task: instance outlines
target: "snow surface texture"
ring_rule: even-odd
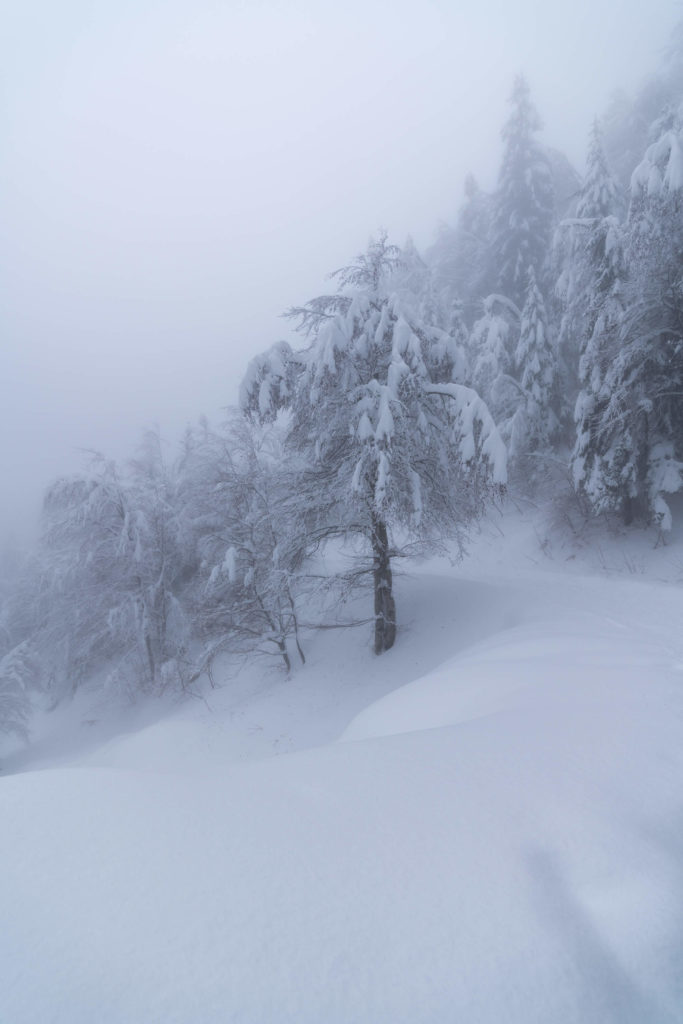
[[[519,533],[499,540],[485,533],[470,560],[456,570],[436,562],[398,584],[403,629],[395,649],[375,660],[359,635],[325,634],[314,643],[307,666],[288,682],[271,670],[252,670],[199,701],[104,743],[98,724],[80,729],[90,743],[46,735],[31,749],[6,756],[0,799],[5,840],[0,861],[0,1021],[4,1024],[210,1024],[465,1022],[472,1024],[648,1024],[683,1021],[683,594],[679,586],[656,580],[662,565],[676,566],[676,549],[626,549],[622,574],[585,575],[587,559],[554,553]],[[617,560],[617,543],[603,558],[603,570]],[[650,580],[627,568],[643,564]]]

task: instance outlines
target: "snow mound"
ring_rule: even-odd
[[[648,698],[643,685],[643,667],[652,665],[658,654],[653,645],[626,633],[626,628],[586,614],[571,621],[538,623],[510,630],[449,660],[428,675],[389,694],[362,711],[342,734],[342,740],[355,740],[454,725],[514,708],[549,705],[560,706],[580,702]]]
[[[433,575],[402,582],[421,628],[405,630],[394,649],[379,660],[333,633],[289,684],[244,681],[239,695],[217,692],[211,701],[226,700],[223,716],[197,703],[60,766],[0,776],[0,808],[5,834],[0,873],[0,1020],[9,1024],[213,1024],[449,1024],[453,1021],[487,1024],[674,1024],[681,1020],[683,933],[683,649],[679,641],[683,594],[668,585],[535,574],[534,578],[475,584]],[[277,730],[286,729],[295,751],[275,758]]]

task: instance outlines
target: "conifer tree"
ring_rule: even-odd
[[[543,285],[551,232],[554,202],[552,176],[548,160],[535,137],[541,126],[539,115],[531,102],[529,86],[520,75],[515,81],[510,100],[512,111],[503,129],[504,153],[495,197],[489,259],[496,288],[521,308],[525,298],[528,268],[533,267],[538,283]]]
[[[683,142],[681,128],[674,120],[648,149],[632,177],[628,232],[629,283],[627,309],[620,334],[619,352],[610,363],[605,382],[609,397],[606,419],[619,423],[627,450],[623,456],[629,477],[628,493],[621,507],[627,522],[635,516],[654,521],[666,530],[671,524],[671,512],[664,496],[681,489],[683,482],[683,280]]]
[[[474,325],[470,342],[473,370],[473,384],[488,406],[498,423],[503,418],[498,399],[501,379],[511,374],[513,369],[512,346],[512,337],[510,309],[500,296],[492,295],[483,300],[483,314]],[[515,307],[514,312],[520,316]]]
[[[620,281],[624,275],[615,262],[610,270],[606,263],[605,247],[620,242],[615,219],[622,209],[622,193],[606,162],[599,123],[595,120],[590,133],[586,173],[577,200],[576,216],[560,224],[556,233],[554,255],[557,277],[555,293],[560,309],[558,337],[558,351],[563,373],[563,404],[559,414],[563,422],[573,421],[579,390],[586,391],[588,381],[594,378],[594,370],[586,367],[593,357],[599,358],[596,347],[598,339],[594,332],[600,305],[610,291],[610,273],[616,273]],[[615,250],[613,257],[623,259]],[[608,224],[603,223],[607,217],[611,219]],[[584,423],[579,432],[586,431]],[[588,409],[583,398],[582,407]]]
[[[519,338],[515,354],[515,366],[523,397],[524,435],[524,448],[528,451],[542,451],[548,448],[557,431],[558,374],[556,353],[550,335],[545,304],[537,284],[534,269],[530,266],[526,298],[521,317]]]
[[[613,215],[595,219],[590,223],[584,257],[582,299],[586,306],[578,372],[580,388],[575,407],[576,439],[571,461],[574,484],[585,495],[596,512],[622,508],[632,491],[634,469],[631,455],[631,441],[624,429],[622,418],[615,411],[611,398],[608,377],[611,362],[618,357],[625,303],[626,270],[621,229]]]
[[[459,211],[455,227],[442,226],[436,241],[428,253],[428,261],[433,268],[437,288],[447,302],[462,301],[469,323],[474,319],[477,303],[494,288],[496,282],[489,277],[488,257],[491,222],[491,196],[481,190],[473,176],[468,174],[464,184],[465,198]]]
[[[462,368],[463,380],[471,385],[473,377],[473,353],[470,333],[465,322],[464,305],[459,299],[452,299],[446,321],[446,333],[451,342],[452,350],[461,354],[461,360],[464,356]],[[457,364],[453,361],[453,368],[449,377],[443,379],[453,379],[453,373]]]
[[[600,125],[596,118],[593,123],[590,134],[585,175],[579,193],[576,210],[576,217],[580,220],[594,220],[611,216],[618,216],[621,211],[622,201],[622,192],[608,165],[604,150]]]

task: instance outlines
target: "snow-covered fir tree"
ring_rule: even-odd
[[[475,392],[461,383],[462,366],[453,365],[450,380],[443,380],[443,355],[451,343],[443,331],[419,322],[390,286],[401,254],[382,236],[349,266],[338,272],[339,294],[297,311],[304,330],[318,320],[309,347],[288,357],[297,374],[289,405],[288,446],[306,456],[307,467],[297,483],[303,500],[319,505],[321,537],[350,534],[363,537],[370,551],[374,596],[375,650],[378,654],[392,647],[397,629],[392,583],[392,558],[407,542],[411,550],[432,550],[450,536],[462,547],[471,521],[481,512],[491,491],[505,481],[505,449],[487,407]],[[257,374],[249,371],[241,400],[246,413],[267,419],[262,400],[267,360],[259,362]],[[277,350],[269,393],[281,404],[281,380],[291,372],[281,364],[282,349]]]
[[[473,385],[489,407],[497,422],[502,422],[511,411],[508,400],[508,392],[503,383],[512,376],[514,343],[520,315],[516,306],[503,296],[489,295],[483,301],[483,314],[474,324],[469,344]]]
[[[457,299],[453,299],[447,312],[445,329],[450,342],[451,350],[460,354],[460,360],[465,359],[461,364],[465,382],[471,385],[473,376],[473,350],[471,340],[471,332],[467,329],[463,302]],[[458,364],[456,360],[452,359],[453,369]]]
[[[553,184],[554,206],[553,223],[557,224],[564,218],[570,217],[575,214],[577,197],[581,184],[581,176],[564,153],[551,147],[545,147],[544,151],[549,164]]]
[[[683,99],[683,18],[676,23],[669,35],[667,44],[660,56],[655,70],[631,96],[621,89],[615,94],[602,118],[605,138],[605,149],[610,163],[624,191],[629,188],[632,174],[641,161],[646,148],[657,141],[661,134],[657,124],[664,114],[678,110]]]
[[[523,77],[517,76],[510,99],[511,114],[502,131],[504,151],[494,202],[492,229],[490,237],[489,261],[496,289],[522,307],[525,298],[528,268],[533,267],[539,284],[543,285],[552,225],[554,202],[552,175],[547,156],[535,137],[541,126],[540,118],[531,100],[529,86]]]
[[[437,289],[447,302],[457,301],[463,303],[465,316],[472,323],[478,302],[494,288],[495,281],[490,279],[487,259],[488,255],[492,207],[491,196],[482,191],[472,175],[468,175],[465,181],[465,199],[461,207],[454,227],[442,225],[435,242],[427,253],[427,261],[433,269]]]
[[[628,491],[621,508],[627,521],[636,516],[656,522],[665,530],[671,526],[671,513],[664,495],[679,491],[683,483],[683,336],[683,142],[680,126],[674,123],[650,146],[632,177],[628,232],[629,287],[618,352],[609,365],[604,384],[609,395],[606,419],[621,426],[622,474],[628,478]]]
[[[558,351],[562,375],[562,402],[560,417],[563,423],[572,422],[579,390],[585,388],[586,374],[579,379],[579,365],[586,363],[586,349],[593,335],[598,307],[608,290],[603,246],[615,240],[614,227],[602,226],[603,220],[620,216],[623,205],[622,190],[610,171],[605,157],[600,126],[596,119],[590,133],[586,173],[577,197],[575,216],[560,223],[555,233],[553,249],[553,263],[556,277],[555,294],[559,310]]]
[[[545,304],[537,284],[534,269],[530,266],[525,303],[521,315],[519,337],[515,353],[515,371],[520,384],[522,400],[517,418],[518,422],[512,436],[511,456],[525,452],[543,452],[548,450],[557,433],[558,425],[557,409],[558,405],[558,367],[556,350],[551,337]]]
[[[626,292],[626,271],[622,231],[615,217],[594,218],[588,227],[585,249],[581,256],[582,297],[585,307],[581,322],[582,332],[578,375],[580,388],[575,407],[576,440],[571,459],[572,473],[575,487],[588,498],[589,503],[596,512],[623,508],[626,516],[633,484],[633,465],[629,453],[632,446],[622,418],[611,403],[608,376],[611,364],[619,357]]]
[[[600,125],[596,118],[590,132],[585,175],[580,188],[576,208],[576,217],[579,221],[584,220],[592,221],[609,216],[619,216],[623,203],[622,192],[608,165],[604,150]]]

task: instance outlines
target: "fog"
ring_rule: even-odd
[[[456,2],[210,2],[25,2],[4,7],[1,48],[5,81],[1,114],[5,145],[0,164],[2,230],[0,476],[3,482],[0,533],[26,539],[34,528],[42,489],[55,476],[77,468],[84,447],[126,457],[144,427],[158,423],[172,451],[184,425],[203,412],[214,418],[233,400],[249,357],[288,332],[280,311],[324,289],[324,276],[356,253],[380,225],[400,244],[410,232],[420,247],[430,243],[439,220],[453,220],[469,170],[490,188],[496,178],[500,129],[513,76],[523,70],[545,122],[545,142],[564,150],[580,170],[589,125],[618,85],[632,89],[655,64],[679,9],[673,2],[621,2],[584,0],[568,5],[484,0],[470,6]]]

